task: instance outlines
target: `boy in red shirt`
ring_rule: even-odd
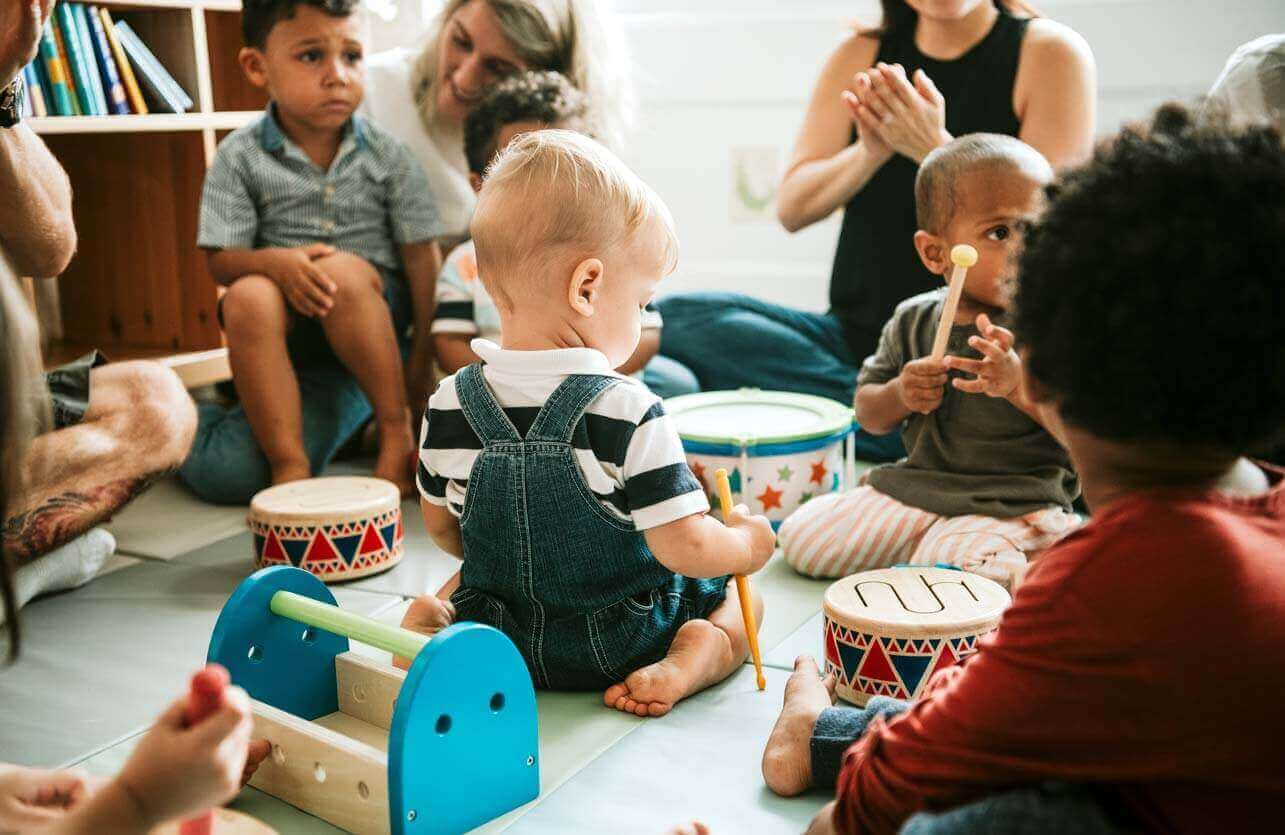
[[[877,698],[864,710],[833,707],[833,691],[810,658],[800,657],[762,764],[767,785],[784,795],[835,782],[838,796],[814,821],[811,832],[981,832],[1248,831],[1271,825],[1285,806],[1285,716],[1279,704],[1285,678],[1285,472],[1245,457],[1280,441],[1285,427],[1285,246],[1285,153],[1278,130],[1261,126],[1233,133],[1169,105],[1145,129],[1126,130],[1051,189],[1051,206],[1026,235],[1014,318],[1025,398],[1052,419],[1075,464],[1093,520],[1035,561],[998,630],[975,656],[938,676],[915,705]],[[989,353],[971,371],[983,380],[1018,362],[1016,354]]]

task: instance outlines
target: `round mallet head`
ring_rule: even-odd
[[[975,265],[978,259],[978,254],[974,247],[966,244],[958,244],[953,247],[950,252],[950,257],[953,264],[958,267],[969,268]]]

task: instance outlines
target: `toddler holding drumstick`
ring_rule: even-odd
[[[1003,327],[1014,280],[1013,256],[1020,242],[1022,225],[1037,209],[1041,189],[1052,179],[1052,168],[1037,151],[1014,137],[976,133],[951,142],[926,157],[916,180],[918,223],[914,242],[923,262],[932,273],[946,275],[952,247],[967,243],[979,253],[977,263],[969,269],[949,332],[945,359],[930,354],[946,300],[945,288],[905,300],[885,326],[876,353],[865,360],[859,374],[855,404],[858,423],[876,435],[901,428],[908,454],[904,460],[869,471],[867,482],[846,493],[821,497],[803,506],[781,525],[780,539],[786,560],[801,574],[834,578],[901,563],[957,565],[1011,586],[1023,571],[1028,557],[1054,544],[1078,524],[1070,508],[1078,488],[1065,450],[1046,429],[1037,410],[1022,400],[1017,384],[1021,372],[1011,333]]]

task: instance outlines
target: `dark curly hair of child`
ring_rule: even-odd
[[[586,96],[572,85],[566,77],[556,71],[526,71],[508,77],[497,83],[480,103],[470,111],[465,123],[465,151],[470,171],[481,176],[499,149],[494,146],[504,126],[521,122],[535,122],[546,126],[586,133],[585,116],[588,104]]]
[[[280,21],[293,18],[297,7],[305,5],[315,8],[333,17],[350,17],[354,12],[359,0],[242,0],[241,25],[244,46],[259,49],[265,48],[268,36],[273,27]]]
[[[1027,370],[1058,404],[1065,422],[1111,441],[1186,445],[1238,455],[1265,451],[1285,435],[1285,147],[1278,129],[1261,125],[1232,131],[1223,122],[1202,120],[1180,105],[1165,105],[1146,126],[1129,127],[1099,147],[1091,161],[1049,187],[1050,207],[1026,234],[1013,325],[1028,353]]]

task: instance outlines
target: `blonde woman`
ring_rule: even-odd
[[[623,42],[613,14],[600,0],[448,0],[429,28],[418,50],[398,48],[369,57],[364,113],[408,145],[426,169],[441,219],[455,240],[466,237],[475,199],[468,177],[462,134],[464,119],[494,83],[504,77],[525,69],[560,71],[586,96],[588,132],[617,151],[627,126],[632,97]]]

